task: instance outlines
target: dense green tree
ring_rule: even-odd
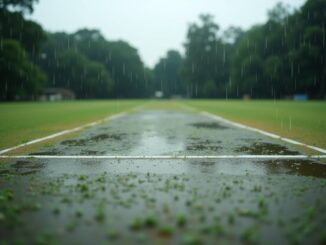
[[[48,86],[53,87],[57,86],[58,79],[57,77],[61,75],[58,73],[58,68],[60,63],[58,58],[61,53],[73,48],[73,45],[71,45],[70,40],[71,39],[70,35],[62,32],[58,33],[48,33],[46,41],[42,46],[41,53],[37,62],[38,65],[46,72],[48,79]]]
[[[215,97],[219,95],[225,94],[225,89],[229,79],[229,59],[231,47],[222,41],[222,38],[218,36],[219,26],[214,23],[212,15],[201,15],[200,18],[201,24],[199,25],[195,23],[190,26],[187,35],[187,40],[185,44],[186,52],[183,68],[183,74],[188,83],[187,92],[190,97]]]
[[[261,26],[256,26],[250,30],[251,31],[246,32],[236,46],[234,52],[232,59],[231,71],[232,73],[232,81],[234,81],[232,88],[233,95],[237,96],[245,94],[251,95],[258,94],[262,96],[266,96],[266,92],[264,88],[266,87],[266,83],[265,78],[263,72],[263,58],[265,38],[263,34]],[[257,89],[260,87],[260,90]]]
[[[29,56],[34,60],[39,53],[40,47],[45,40],[46,39],[46,35],[40,25],[32,21],[24,19],[23,15],[18,12],[11,12],[6,10],[0,9],[0,39],[14,39],[20,42],[24,48],[29,54]]]
[[[289,68],[288,67],[292,82],[296,88],[296,92],[309,94],[311,97],[320,98],[325,98],[326,94],[326,46],[326,39],[325,35],[326,31],[326,2],[322,0],[308,0],[299,11],[292,15],[289,19],[289,25],[287,43],[289,50],[288,54]]]
[[[53,33],[55,34],[48,33],[47,42],[43,45],[42,54],[38,62],[41,67],[47,73],[49,82],[48,87],[56,87],[70,89],[76,93],[77,98],[108,98],[112,92],[113,82],[110,75],[105,68],[103,64],[91,60],[78,50],[75,40],[71,35],[64,33]]]
[[[37,0],[0,0],[0,9],[6,9],[11,8],[9,7],[16,9],[14,10],[19,10],[25,12],[33,12],[33,4],[39,1]]]
[[[167,51],[167,56],[159,60],[159,61],[155,66],[153,70],[155,78],[155,90],[163,91],[165,97],[169,97],[172,95],[186,95],[186,87],[183,79],[180,73],[182,62],[182,58],[179,52],[174,50]]]
[[[0,83],[0,99],[3,100],[26,99],[34,99],[38,95],[39,95],[46,80],[44,73],[36,66],[30,62],[26,53],[19,43],[15,40],[6,40],[6,39],[2,41],[0,52],[0,72],[1,76]]]
[[[137,50],[125,42],[121,41],[110,42],[106,40],[98,30],[94,30],[82,29],[73,34],[60,33],[48,34],[48,40],[43,47],[42,51],[43,53],[42,57],[39,61],[40,66],[45,70],[49,77],[51,84],[58,84],[58,77],[56,68],[62,60],[57,59],[59,55],[69,49],[73,49],[90,61],[100,63],[105,67],[106,72],[110,74],[111,78],[114,82],[110,94],[113,97],[135,98],[149,96],[152,88],[149,83],[148,75],[149,71],[145,68],[138,54]]]
[[[155,90],[163,90],[166,97],[176,94],[185,94],[190,97],[234,97],[239,98],[246,94],[256,98],[280,98],[300,93],[308,94],[312,98],[325,98],[326,62],[326,37],[326,2],[322,0],[309,0],[298,10],[292,13],[282,4],[278,4],[268,12],[268,19],[265,23],[254,26],[246,31],[236,27],[231,27],[222,33],[211,15],[201,15],[199,22],[190,25],[186,37],[184,58],[176,51],[169,51],[166,56],[159,60],[153,70],[145,67],[136,49],[125,41],[108,41],[98,30],[82,29],[73,34],[61,33],[44,33],[41,26],[34,22],[24,19],[24,13],[33,11],[33,4],[37,0],[0,0],[0,23],[1,73],[1,99],[27,98],[26,94],[31,93],[32,97],[39,93],[45,80],[44,75],[33,63],[37,63],[45,72],[48,78],[48,86],[69,88],[76,92],[78,98],[137,98],[151,96]],[[17,68],[13,63],[17,59]],[[4,47],[13,53],[8,53]]]
[[[56,66],[55,79],[54,86],[57,87],[70,89],[76,93],[77,98],[108,98],[112,92],[113,82],[110,75],[106,70],[103,64],[88,59],[83,55],[77,51],[69,49],[59,54],[57,58],[58,65]]]
[[[106,41],[99,31],[95,30],[82,29],[73,34],[73,39],[75,42],[77,49],[91,59],[103,63],[111,74],[112,77],[115,82],[114,91],[115,96],[128,98],[133,97],[143,97],[148,95],[148,90],[146,86],[144,74],[144,66],[138,54],[137,50],[126,42],[122,41]]]
[[[308,94],[312,98],[325,98],[326,60],[325,36],[326,16],[326,2],[322,0],[308,0],[300,9],[291,14],[287,6],[280,3],[268,12],[268,19],[266,23],[254,26],[245,32],[238,28],[232,27],[225,31],[220,37],[218,25],[214,23],[212,17],[208,15],[201,16],[201,25],[195,24],[190,26],[187,35],[185,60],[183,64],[183,75],[188,82],[188,90],[192,97],[241,97],[245,94],[255,98],[280,98],[300,93]]]
[[[263,25],[257,25],[253,27],[248,31],[244,33],[235,45],[231,65],[231,73],[232,81],[234,81],[232,89],[232,95],[236,97],[240,97],[246,94],[256,98],[279,97],[288,93],[289,93],[288,80],[286,76],[284,76],[286,69],[284,69],[286,59],[287,49],[285,41],[284,32],[286,27],[284,18],[288,17],[288,11],[283,5],[279,4],[269,12],[269,20]]]
[[[239,41],[235,44],[231,67],[232,79],[235,82],[232,90],[234,96],[241,96],[245,94],[249,94],[254,97],[274,97],[278,98],[299,93],[307,94],[311,97],[322,98],[325,94],[325,53],[325,27],[326,5],[325,1],[313,0],[308,0],[299,11],[290,14],[286,6],[278,3],[269,13],[269,19],[265,24],[253,27],[242,35]]]
[[[144,67],[144,93],[143,91],[144,97],[151,97],[153,96],[155,91],[156,91],[155,80],[155,76],[153,70],[147,67]]]
[[[107,67],[111,72],[112,76],[115,82],[115,92],[117,97],[124,97],[128,98],[133,97],[142,97],[147,95],[147,90],[145,86],[144,66],[138,54],[137,50],[124,41],[119,41],[115,42],[109,42],[109,48],[107,54],[108,55],[106,65],[107,63]]]
[[[223,32],[223,36],[222,38],[225,43],[228,43],[233,44],[237,43],[244,33],[244,31],[239,27],[231,26]]]
[[[41,43],[45,40],[45,35],[40,25],[32,21],[26,20],[23,15],[26,12],[32,12],[34,0],[0,0],[0,56],[1,62],[0,66],[1,72],[1,100],[26,99],[33,99],[40,94],[46,81],[46,76],[32,61],[38,58]]]

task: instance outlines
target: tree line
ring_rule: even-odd
[[[78,99],[105,98],[140,98],[149,97],[153,91],[151,79],[152,75],[151,70],[145,67],[136,49],[126,42],[122,41],[107,41],[98,30],[82,29],[72,34],[45,32],[39,24],[26,19],[24,15],[33,11],[33,5],[37,0],[0,0],[0,71],[1,75],[0,88],[0,100],[30,100],[37,99],[45,87],[58,88],[64,88],[73,91]]]
[[[192,98],[241,98],[245,96],[255,98],[282,98],[296,94],[305,94],[312,98],[321,99],[325,98],[326,58],[325,36],[326,2],[322,0],[309,0],[298,10],[291,13],[285,5],[278,4],[268,12],[268,20],[245,31],[233,26],[222,32],[212,15],[201,15],[198,22],[191,24],[187,31],[184,56],[175,50],[171,50],[151,69],[145,66],[136,48],[124,41],[109,41],[97,30],[83,29],[71,34],[62,32],[56,33],[45,32],[39,24],[27,19],[23,16],[33,11],[33,5],[37,0],[0,0],[0,100],[28,100],[37,99],[45,87],[65,88],[74,92],[78,99],[106,98],[144,98],[153,96],[155,91],[162,91],[165,97],[181,96]]]
[[[296,94],[305,94],[312,98],[321,99],[325,98],[326,68],[326,48],[325,44],[326,18],[326,0],[308,0],[301,8],[293,13],[289,13],[288,8],[280,3],[268,12],[268,19],[266,23],[254,26],[246,31],[233,27],[223,33],[219,33],[219,27],[210,15],[202,15],[199,23],[192,24],[189,29],[185,46],[186,52],[183,64],[180,69],[183,76],[188,85],[188,92],[191,97],[201,97],[240,98],[245,95],[255,98],[282,98]]]

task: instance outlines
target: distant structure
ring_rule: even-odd
[[[250,100],[251,98],[252,97],[248,94],[244,94],[242,98],[244,100]]]
[[[304,101],[308,100],[308,95],[306,94],[295,94],[293,97],[294,100],[297,101]]]
[[[161,91],[155,91],[154,96],[155,99],[162,99],[164,95],[165,94]]]
[[[70,100],[74,100],[75,98],[75,93],[72,91],[68,89],[58,88],[45,88],[43,91],[42,95],[40,96],[40,100],[43,101],[53,101]]]

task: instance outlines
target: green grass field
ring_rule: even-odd
[[[129,110],[143,104],[152,109],[156,108],[167,109],[176,109],[178,104],[183,104],[199,110],[207,111],[221,116],[234,121],[239,122],[303,142],[321,147],[326,147],[326,102],[320,102],[269,101],[269,100],[256,101],[228,100],[195,100],[163,101],[149,102],[142,100],[109,100],[107,101],[82,101],[47,103],[4,103],[0,104],[0,115],[1,119],[0,128],[0,149],[16,145],[23,142],[48,135],[52,133],[82,125],[86,123],[101,119],[109,115]]]
[[[107,116],[134,108],[143,103],[143,101],[133,100],[114,100],[110,101],[84,101],[62,102],[53,102],[55,103],[46,102],[32,103],[34,102],[20,103],[0,103],[0,116],[1,120],[0,127],[0,149],[12,146],[37,138],[49,135],[49,134],[82,125],[86,123],[105,118]]]
[[[321,147],[326,147],[326,102],[322,102],[310,101],[306,102],[286,101],[256,100],[247,101],[239,100],[188,100],[181,103],[200,110],[207,111],[221,116],[228,119],[271,132],[275,133],[279,135],[300,141],[304,143],[315,145]]]

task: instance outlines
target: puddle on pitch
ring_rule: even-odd
[[[135,147],[131,149],[131,151],[127,154],[130,155],[172,155],[184,151],[184,145],[183,141],[180,140],[174,136],[165,136],[165,137],[157,131],[153,129],[148,129],[144,131],[143,132],[139,141]]]
[[[291,150],[284,146],[280,144],[268,143],[264,142],[260,142],[258,143],[253,143],[252,145],[248,146],[243,146],[239,147],[235,150],[236,152],[249,154],[256,155],[268,155],[272,154],[283,155],[300,155],[300,153],[296,151]]]
[[[308,176],[312,176],[321,178],[325,178],[326,176],[326,166],[320,162],[314,160],[302,159],[290,159],[286,160],[270,160],[258,161],[257,163],[259,167],[265,168],[267,174],[285,174],[289,175]]]
[[[73,139],[62,141],[61,144],[67,146],[86,146],[90,144],[99,143],[100,143],[107,140],[120,141],[125,137],[126,137],[126,134],[124,133],[106,134],[102,133],[102,134],[95,135],[91,137],[83,139]]]
[[[224,126],[217,122],[196,122],[198,123],[193,123],[189,124],[189,125],[198,129],[228,129],[229,127]]]
[[[37,173],[45,167],[45,164],[42,163],[33,159],[29,160],[15,160],[13,163],[9,164],[5,164],[2,166],[1,167],[0,172],[0,176],[11,175],[31,175]]]

